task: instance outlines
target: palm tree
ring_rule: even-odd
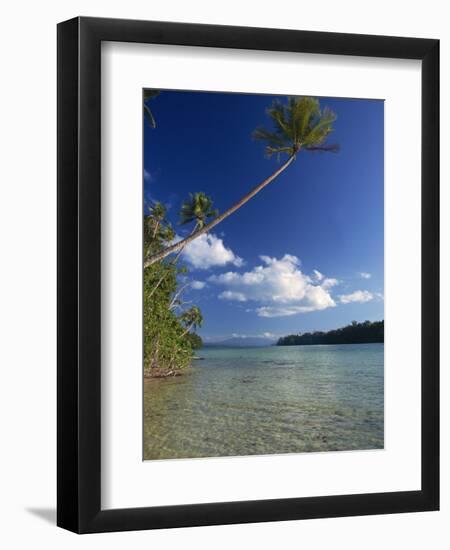
[[[153,226],[152,240],[154,240],[157,234],[159,228],[167,213],[167,209],[165,205],[158,201],[157,200],[149,209]]]
[[[240,200],[227,210],[197,231],[180,241],[168,247],[147,259],[143,266],[146,267],[183,248],[199,236],[206,233],[240,208],[289,167],[301,151],[338,151],[338,145],[326,145],[325,140],[333,130],[333,124],[337,116],[328,108],[320,109],[319,100],[309,97],[291,97],[286,104],[277,101],[266,111],[273,123],[273,129],[258,128],[254,133],[254,138],[267,142],[266,153],[269,157],[274,154],[280,157],[283,153],[288,156],[287,160],[272,174],[248,193]]]
[[[180,214],[181,219],[180,224],[184,225],[188,223],[195,222],[195,226],[193,232],[205,226],[208,218],[215,217],[218,215],[218,210],[213,208],[213,203],[212,199],[202,192],[197,192],[193,194],[190,192],[190,200],[183,202]]]
[[[201,327],[203,321],[203,317],[199,308],[195,306],[193,306],[184,312],[180,317],[180,321],[184,324],[186,328],[182,334],[182,337],[186,335],[190,330],[192,328],[196,329],[197,327]]]
[[[180,224],[183,225],[188,223],[195,222],[194,227],[190,234],[191,235],[199,229],[205,226],[207,218],[218,216],[218,210],[213,208],[213,203],[212,199],[202,192],[198,192],[194,194],[190,193],[190,200],[183,202],[180,214]],[[158,214],[162,216],[161,221],[166,216],[166,208],[160,203],[155,203],[151,214],[158,220]],[[152,296],[164,281],[170,272],[167,270],[162,275],[151,291],[148,297]],[[175,257],[171,262],[172,266],[176,264],[183,250],[186,245],[179,247]]]
[[[213,208],[213,200],[204,193],[202,192],[197,192],[193,194],[189,192],[190,200],[183,202],[180,212],[180,225],[184,225],[188,223],[195,222],[194,226],[189,236],[191,236],[198,230],[204,227],[208,218],[214,217],[218,216],[219,211]],[[181,253],[187,244],[187,239],[184,239],[185,244],[179,247],[178,252],[173,263],[176,263]]]
[[[167,231],[168,228],[165,227],[165,218],[167,209],[161,202],[155,202],[148,206],[148,214],[145,218],[144,223],[144,257],[146,257],[150,254],[158,252],[162,248],[164,248],[164,244],[161,247],[160,243],[166,243],[172,241],[175,235],[174,232]]]
[[[154,98],[160,94],[159,90],[144,90],[143,106],[144,114],[145,117],[147,121],[152,128],[156,128],[156,122],[151,110],[150,109],[146,102],[149,100]]]

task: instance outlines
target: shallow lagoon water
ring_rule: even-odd
[[[204,348],[197,353],[204,360],[198,361],[182,376],[166,379],[145,380],[144,385],[144,460],[180,458],[256,455],[330,451],[381,449],[384,445],[384,344],[357,344],[329,346],[277,346],[262,348]]]

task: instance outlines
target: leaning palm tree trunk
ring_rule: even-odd
[[[195,323],[193,321],[184,331],[181,336],[182,337],[183,337],[188,333]]]
[[[180,287],[180,288],[174,295],[169,305],[168,309],[171,310],[175,308],[178,304],[177,305],[177,300],[179,299],[181,295],[184,291],[189,285],[189,283],[188,283],[184,285]],[[186,301],[185,304],[187,303]]]
[[[160,222],[158,219],[155,224],[154,231],[153,230],[152,240],[155,240],[157,233],[159,228]]]
[[[149,293],[148,298],[152,298],[151,297],[156,291],[162,283],[167,277],[169,273],[168,271],[165,271],[156,284]],[[170,263],[170,265],[175,265],[177,262],[183,250],[186,245],[185,245],[181,247],[180,248],[176,256]],[[190,235],[190,236],[193,235],[196,230],[198,226],[198,224],[196,224],[196,225]],[[186,238],[185,241],[187,240]],[[170,310],[170,305],[169,308]]]
[[[208,224],[204,226],[199,230],[183,240],[170,246],[156,254],[148,258],[144,263],[144,268],[145,268],[163,259],[170,254],[176,252],[185,247],[198,237],[208,232],[213,228],[240,208],[265,187],[275,179],[292,163],[295,158],[295,155],[291,155],[283,165],[261,183],[254,188],[239,201]]]
[[[165,271],[148,295],[148,298],[152,298],[151,297],[156,291],[159,287],[164,281],[167,277],[169,273],[169,271]],[[175,258],[170,264],[174,265],[177,261],[183,249],[182,247],[178,252],[176,257]]]

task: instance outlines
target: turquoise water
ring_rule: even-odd
[[[182,376],[168,379],[146,380],[144,384],[144,460],[159,459],[276,454],[329,451],[379,449],[384,447],[384,344],[359,344],[358,345],[269,347],[265,348],[204,348],[197,353],[205,360],[195,361],[192,368]]]

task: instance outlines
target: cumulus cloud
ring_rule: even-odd
[[[214,266],[224,266],[227,264],[231,264],[237,267],[241,267],[244,261],[239,257],[235,255],[231,249],[225,247],[223,240],[212,234],[205,234],[198,237],[187,246],[182,253],[183,259],[190,263],[194,267],[198,269],[207,269]]]
[[[319,282],[323,280],[324,276],[322,273],[315,269],[314,268],[313,273],[315,280]]]
[[[314,269],[312,278],[315,282],[320,283],[323,288],[328,289],[339,284],[338,280],[334,278],[328,278],[320,272],[318,270]]]
[[[227,300],[242,302],[246,302],[247,300],[246,296],[243,293],[234,291],[227,290],[220,293],[218,296],[220,299]]]
[[[202,281],[194,280],[193,280],[190,285],[192,289],[199,290],[203,289],[206,285],[206,283]]]
[[[350,294],[342,295],[338,296],[341,303],[346,304],[355,302],[358,303],[364,303],[372,300],[376,297],[374,294],[366,290],[357,290]]]
[[[322,282],[321,284],[322,288],[327,289],[331,288],[339,284],[339,282],[337,279],[333,278],[323,278]]]
[[[329,288],[338,284],[338,280],[328,278],[321,274],[320,282],[315,274],[311,277],[303,273],[300,269],[300,260],[295,256],[286,254],[280,259],[260,255],[261,264],[249,271],[241,273],[231,271],[218,275],[211,276],[208,280],[213,283],[227,288],[218,296],[222,299],[233,300],[241,302],[252,301],[257,303],[256,313],[261,317],[279,317],[320,310],[335,306],[336,304],[329,292]]]
[[[358,272],[358,274],[361,278],[366,279],[370,279],[372,275],[370,273],[366,272]]]

